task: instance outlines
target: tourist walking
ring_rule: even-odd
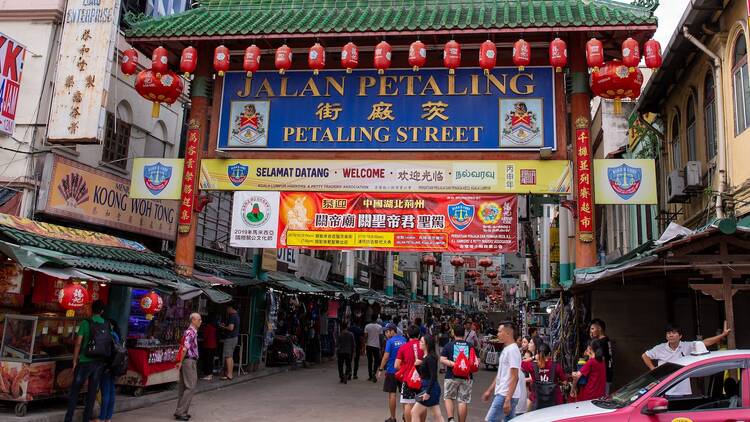
[[[378,377],[384,377],[383,392],[388,393],[388,405],[390,416],[385,422],[396,422],[396,411],[398,396],[401,388],[401,384],[396,378],[396,373],[395,362],[397,358],[398,351],[407,341],[402,335],[398,334],[398,327],[393,323],[388,323],[385,328],[386,343],[383,356],[378,371]]]
[[[446,344],[441,353],[440,363],[446,366],[443,397],[445,401],[445,405],[449,422],[454,421],[454,413],[457,401],[458,422],[466,422],[468,413],[468,406],[471,402],[473,380],[473,376],[470,374],[465,378],[456,377],[453,370],[456,360],[461,352],[468,358],[471,352],[472,346],[464,339],[465,333],[463,325],[457,325],[454,329],[454,340]]]
[[[394,365],[398,375],[407,376],[415,365],[416,361],[422,358],[424,353],[419,346],[420,336],[419,331],[419,327],[415,325],[410,325],[407,330],[409,341],[400,347],[397,354],[397,358]],[[413,407],[416,402],[416,396],[419,391],[409,388],[404,381],[402,386],[401,397],[401,402],[404,406],[404,418],[406,422],[412,422],[411,414]]]
[[[234,351],[238,343],[238,339],[240,326],[240,321],[238,313],[234,305],[230,304],[227,307],[227,323],[220,326],[224,332],[223,339],[223,348],[222,353],[224,360],[224,375],[220,378],[223,380],[233,380],[234,360]]]
[[[114,411],[116,391],[115,382],[115,376],[110,365],[106,365],[102,375],[100,383],[101,403],[100,408],[99,421],[104,422],[111,422]],[[112,338],[117,344],[121,343],[121,333],[117,324],[114,320],[110,319],[108,321],[110,325]]]
[[[566,383],[566,376],[562,367],[552,359],[550,347],[544,343],[539,345],[535,360],[529,361],[523,361],[521,365],[521,370],[526,373],[530,374],[530,380],[531,388],[529,397],[532,402],[532,410],[536,410],[564,403],[560,384]]]
[[[377,321],[377,315],[373,315],[370,323],[365,326],[365,339],[368,369],[368,381],[376,382],[377,368],[380,361],[380,345],[381,347],[380,337],[383,333],[383,328]]]
[[[177,407],[174,415],[175,419],[183,421],[189,420],[191,416],[188,412],[193,395],[194,395],[198,377],[197,370],[197,362],[199,358],[199,352],[197,339],[198,333],[202,320],[200,314],[193,312],[190,316],[190,324],[184,332],[177,358],[177,362],[176,366],[179,371],[178,394],[178,398]]]
[[[365,350],[365,346],[363,341],[364,337],[364,332],[361,326],[361,322],[355,322],[348,328],[354,336],[355,340],[355,346],[352,365],[353,367],[353,379],[358,379],[358,370],[361,356]],[[349,378],[351,381],[352,377]]]
[[[356,341],[354,335],[349,330],[346,322],[342,322],[340,326],[340,331],[336,341],[337,347],[338,368],[338,372],[340,383],[346,384],[352,373],[352,358],[356,345]]]
[[[521,362],[521,355],[515,339],[515,328],[509,323],[504,323],[499,326],[497,337],[504,346],[499,359],[497,374],[495,378],[483,395],[483,400],[488,401],[495,394],[485,419],[488,422],[504,422],[511,419],[515,416],[515,410],[522,393],[518,390]]]
[[[429,335],[421,336],[420,345],[424,357],[414,363],[422,380],[422,385],[421,389],[416,396],[416,402],[412,409],[411,420],[415,422],[425,420],[425,415],[429,413],[432,421],[442,422],[444,421],[439,404],[441,393],[438,376],[438,359],[435,349],[436,343],[433,337]]]
[[[609,394],[613,380],[613,345],[611,340],[606,334],[606,324],[602,319],[595,318],[590,322],[589,329],[589,334],[591,339],[599,340],[603,350],[603,355],[606,371],[606,393]]]

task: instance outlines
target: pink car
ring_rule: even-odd
[[[674,363],[666,363],[640,376],[608,396],[600,399],[556,406],[531,412],[513,419],[513,422],[549,422],[553,421],[606,422],[750,422],[750,377],[748,370],[750,363],[750,350],[732,350],[685,356]],[[672,394],[676,391],[682,391],[681,395]]]

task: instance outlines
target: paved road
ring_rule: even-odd
[[[387,417],[386,394],[382,392],[382,382],[375,384],[361,379],[352,381],[345,385],[339,384],[335,364],[325,364],[313,368],[296,370],[279,374],[195,396],[191,408],[192,422],[212,421],[291,422],[295,421],[360,422],[383,422]],[[115,420],[136,422],[166,421],[171,419],[175,409],[175,400],[145,408],[115,415]],[[483,421],[489,404],[481,402],[481,394],[491,381],[496,372],[482,369],[476,378],[471,407],[468,421]],[[364,361],[360,368],[360,374],[368,375]]]

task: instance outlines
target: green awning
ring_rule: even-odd
[[[142,288],[149,288],[156,287],[157,283],[147,280],[126,275],[92,270],[80,270],[83,272],[107,281],[113,284]]]
[[[11,243],[3,241],[0,241],[0,252],[1,252],[16,262],[21,266],[25,268],[37,268],[47,264],[54,264],[64,266],[69,266],[66,262],[60,259],[45,255],[40,254],[32,250],[28,247],[21,246]]]
[[[322,293],[324,290],[313,285],[313,284],[300,279],[290,274],[276,271],[268,271],[263,274],[271,284],[274,284],[283,289],[301,293]]]
[[[246,277],[232,276],[226,276],[225,278],[233,283],[235,286],[240,287],[256,286],[257,285],[263,284],[263,281],[255,278]]]
[[[208,288],[201,289],[206,296],[213,302],[218,304],[222,304],[227,303],[232,301],[232,296],[224,292],[217,289]]]

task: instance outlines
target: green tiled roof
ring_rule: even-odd
[[[610,0],[331,0],[202,0],[200,6],[180,14],[157,18],[128,14],[124,17],[131,27],[127,36],[135,38],[164,37],[191,37],[237,35],[314,34],[358,32],[425,31],[542,28],[562,27],[655,25],[657,21],[653,11],[658,4],[658,0],[636,0],[631,4]]]

